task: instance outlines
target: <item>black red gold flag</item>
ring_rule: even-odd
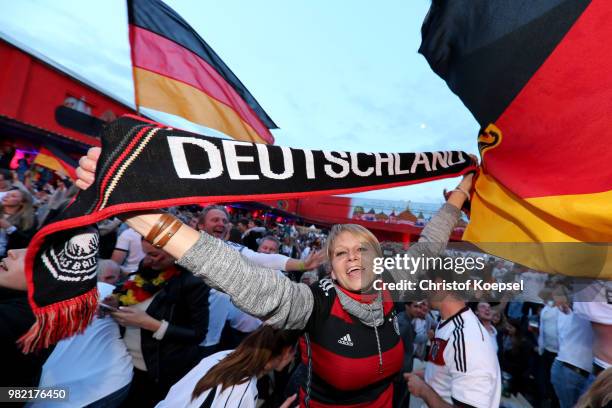
[[[444,1],[434,0],[422,28],[422,44],[419,51],[424,55],[432,68],[462,100],[481,126],[478,142],[483,166],[475,184],[470,222],[463,238],[490,252],[521,263],[538,270],[569,275],[612,278],[612,256],[607,243],[612,242],[612,134],[608,119],[612,111],[612,48],[606,44],[612,36],[612,3],[606,0],[464,0]],[[584,264],[585,258],[596,259],[596,266]],[[516,243],[528,244],[518,251]]]
[[[274,144],[274,139],[269,129],[278,128],[248,90],[214,51],[182,17],[160,0],[128,0],[129,27],[136,103],[138,107],[148,108],[182,117],[190,121],[222,132],[235,139],[261,143]]]
[[[69,156],[53,146],[47,146],[40,149],[34,161],[34,163],[52,170],[62,172],[69,176],[73,180],[77,180],[76,171],[78,164],[77,160]]]

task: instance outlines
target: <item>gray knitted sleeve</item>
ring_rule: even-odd
[[[177,262],[180,266],[184,267],[203,279],[208,285],[229,295],[236,306],[245,312],[262,319],[274,327],[288,329],[303,329],[312,313],[314,301],[311,289],[306,285],[293,282],[287,278],[279,275],[275,270],[264,268],[252,263],[222,241],[207,234],[203,233],[195,244]]]
[[[417,243],[411,246],[408,250],[408,254],[414,256],[419,256],[423,255],[429,257],[433,257],[441,255],[446,248],[452,231],[460,216],[460,210],[452,205],[445,203],[438,212],[432,218],[423,230]]]
[[[406,253],[410,257],[436,257],[442,255],[446,248],[452,231],[460,216],[460,210],[446,202],[432,218],[423,230],[417,243],[413,244]],[[424,268],[420,268],[412,275],[408,276],[406,271],[393,269],[388,271],[396,282],[404,279],[415,279],[421,277],[426,272]]]

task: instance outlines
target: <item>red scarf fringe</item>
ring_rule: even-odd
[[[60,340],[83,332],[93,319],[96,313],[98,302],[98,291],[96,286],[93,289],[77,297],[66,300],[33,310],[36,320],[30,329],[18,340],[18,344],[24,353],[28,353],[46,348],[56,343]]]

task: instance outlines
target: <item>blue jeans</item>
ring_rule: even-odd
[[[120,406],[123,401],[128,395],[131,383],[130,383],[125,386],[114,392],[86,406],[86,408],[116,408]]]
[[[563,365],[561,361],[555,359],[551,368],[551,382],[559,401],[561,408],[572,408],[576,403],[584,391],[589,378],[583,376],[569,368]]]

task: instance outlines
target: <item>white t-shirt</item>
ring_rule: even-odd
[[[198,398],[192,401],[191,396],[196,385],[205,374],[220,361],[234,350],[226,350],[212,355],[204,359],[172,387],[163,401],[159,402],[156,408],[199,408],[203,403],[211,390],[207,390],[201,394]],[[257,382],[257,378],[253,377],[248,381],[241,384],[229,387],[221,392],[221,385],[217,386],[215,397],[212,404],[212,408],[234,407],[247,408],[255,408],[258,399]]]
[[[592,371],[592,363],[593,355],[592,346],[593,338],[592,327],[589,321],[583,318],[576,313],[571,311],[567,314],[563,313],[559,313],[558,320],[558,335],[559,351],[556,358],[561,362],[565,362],[590,372]]]
[[[242,255],[247,259],[256,264],[265,268],[279,270],[285,270],[287,261],[291,258],[281,254],[269,254],[256,252],[240,244],[229,241],[226,241],[226,244],[238,251]]]
[[[458,313],[446,320],[438,324],[425,369],[425,380],[441,398],[451,404],[455,401],[475,407],[481,408],[499,407],[501,395],[501,375],[498,361],[491,338],[470,308],[466,307]]]
[[[39,387],[67,387],[69,391],[69,401],[63,402],[52,401],[33,403],[34,407],[81,407],[92,403],[122,388],[131,382],[133,374],[132,360],[120,335],[118,324],[110,317],[100,318],[96,317],[83,333],[60,341],[55,348],[43,366]],[[114,286],[99,281],[98,288],[101,300],[111,294]]]
[[[612,325],[612,281],[594,281],[576,293],[574,297],[573,309],[575,313],[592,322],[607,325]]]
[[[558,321],[560,312],[558,308],[547,304],[543,308],[540,313],[539,336],[538,340],[539,352],[542,355],[545,349],[550,352],[557,353],[558,351]]]
[[[491,323],[491,327],[492,331],[489,331],[486,327],[485,329],[486,333],[490,336],[492,345],[493,345],[495,353],[497,354],[498,351],[497,336],[498,333],[495,327]]]
[[[203,346],[212,346],[217,345],[220,341],[221,335],[226,322],[229,322],[230,326],[236,329],[246,333],[253,331],[258,328],[261,324],[260,320],[243,312],[234,306],[228,294],[211,289],[208,297],[209,307],[209,321],[207,333],[205,339],[200,345]]]
[[[120,234],[115,245],[115,249],[127,252],[124,262],[120,265],[122,272],[127,273],[137,272],[140,261],[145,257],[142,247],[142,236],[132,229],[128,228]]]
[[[515,280],[523,280],[524,286],[523,292],[518,296],[518,300],[525,302],[539,303],[540,304],[544,303],[539,294],[545,286],[548,279],[548,275],[544,273],[531,270],[515,275]]]
[[[424,361],[425,355],[426,344],[428,339],[427,333],[429,329],[427,321],[425,319],[417,318],[412,318],[412,324],[415,330],[414,349],[414,356]]]

